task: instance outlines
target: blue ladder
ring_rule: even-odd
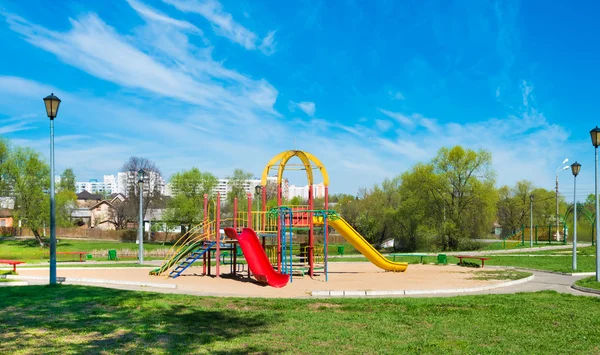
[[[216,242],[212,242],[204,247],[198,249],[194,251],[183,261],[174,269],[169,273],[169,278],[176,278],[197,260],[210,250],[210,248],[216,244]]]

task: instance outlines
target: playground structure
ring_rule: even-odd
[[[210,275],[211,265],[211,251],[215,254],[216,277],[221,276],[221,264],[229,264],[233,274],[243,271],[243,265],[238,265],[236,256],[243,255],[249,267],[248,272],[252,272],[257,280],[275,287],[282,287],[289,281],[293,281],[294,274],[308,275],[312,278],[321,270],[328,282],[328,251],[329,227],[336,229],[353,247],[379,268],[389,271],[403,272],[407,269],[408,263],[393,262],[387,259],[372,246],[335,211],[328,209],[328,195],[329,179],[326,169],[320,161],[309,153],[296,150],[290,150],[279,154],[269,161],[263,172],[261,179],[261,189],[262,209],[253,211],[252,193],[247,193],[247,208],[241,212],[236,198],[233,204],[233,218],[221,219],[221,203],[219,193],[216,197],[213,208],[209,208],[209,196],[204,194],[204,221],[188,230],[172,247],[161,267],[151,271],[152,276],[165,274],[172,278],[177,278],[194,263],[201,260],[203,267],[202,275]],[[287,165],[293,169],[306,171],[309,189],[307,206],[288,206],[283,204],[283,173]],[[277,204],[275,208],[267,208],[267,178],[272,168],[277,168],[277,179],[276,184]],[[324,203],[322,208],[315,207],[313,170],[319,169],[323,178],[324,192]],[[301,164],[287,164],[294,157],[300,158]],[[321,232],[322,244],[316,244],[316,232]],[[231,257],[229,263],[225,262],[223,250]]]

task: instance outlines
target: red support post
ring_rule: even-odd
[[[265,228],[266,226],[266,221],[267,201],[267,185],[263,185],[262,188],[262,210],[263,212],[261,218],[262,216],[262,228]]]
[[[249,193],[247,195],[248,206],[247,227],[255,230],[258,228],[255,228],[252,224],[252,195],[253,194]]]
[[[234,202],[233,219],[233,228],[234,230],[237,228],[237,224],[238,206],[238,201],[237,196],[235,199],[234,197]]]
[[[221,194],[217,193],[216,203],[215,224],[216,247],[216,278],[220,277],[220,246],[221,242],[220,237],[220,195]],[[210,263],[210,259],[207,261]]]
[[[278,272],[281,272],[281,257],[282,259],[281,250],[281,242],[282,238],[281,223],[281,219],[279,218],[279,214],[277,214],[277,230],[278,228],[277,235],[277,262]],[[278,185],[277,196],[277,204],[278,208],[281,207],[282,201],[282,189],[281,184]]]
[[[312,211],[314,206],[313,187],[312,183],[309,187],[309,210],[312,210],[309,214],[309,251],[310,249],[309,256],[309,275],[313,278],[314,270],[314,232],[313,213]]]

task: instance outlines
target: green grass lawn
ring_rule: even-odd
[[[449,298],[367,299],[256,299],[211,298],[62,285],[57,287],[35,286],[3,289],[0,301],[0,354],[84,354],[99,353],[122,354],[126,353],[147,354],[351,354],[479,354],[484,353],[555,354],[559,348],[561,353],[600,354],[600,299],[547,292],[527,294],[471,296]]]
[[[591,276],[593,277],[589,277],[581,279],[575,282],[575,284],[579,286],[593,289],[600,290],[600,282],[596,281],[596,276]]]

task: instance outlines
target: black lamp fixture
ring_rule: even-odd
[[[52,121],[57,115],[61,100],[52,93],[51,94],[43,99],[45,104],[47,115]]]
[[[581,164],[580,164],[577,162],[576,162],[571,165],[571,169],[574,176],[577,177],[579,174],[581,168]]]
[[[600,145],[600,129],[597,125],[595,128],[590,131],[591,139],[592,139],[592,143],[597,149]]]
[[[143,183],[144,181],[145,171],[142,169],[141,168],[138,172],[138,182]]]
[[[263,187],[260,185],[256,185],[255,188],[255,194],[258,195],[262,192]]]

